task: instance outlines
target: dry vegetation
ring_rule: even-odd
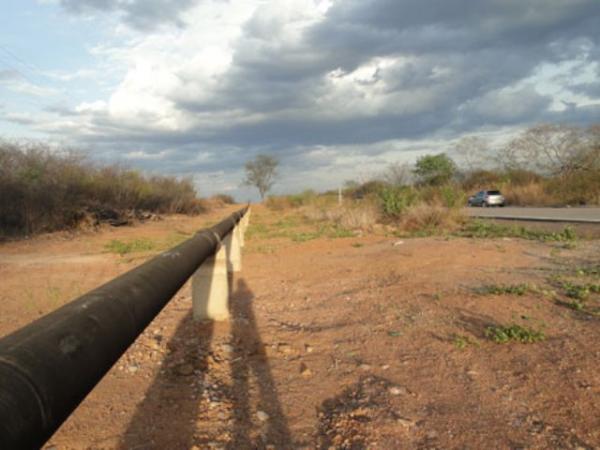
[[[76,227],[84,221],[109,221],[115,224],[126,222],[128,217],[140,216],[140,212],[195,214],[206,210],[206,203],[198,199],[191,180],[164,176],[145,176],[136,171],[114,166],[97,167],[76,154],[52,149],[40,144],[0,142],[0,236],[32,234]],[[231,198],[216,198],[217,202],[228,203]]]
[[[596,126],[586,130],[574,127],[541,125],[527,130],[503,149],[497,149],[493,168],[489,168],[492,153],[486,148],[465,148],[472,144],[482,145],[480,140],[467,140],[467,145],[458,146],[469,153],[469,168],[460,168],[447,154],[427,155],[420,158],[413,167],[399,164],[391,164],[384,173],[364,183],[348,181],[343,192],[343,201],[340,205],[335,192],[317,193],[311,190],[294,195],[271,197],[266,200],[266,206],[275,211],[296,210],[309,221],[328,223],[354,231],[371,231],[376,224],[391,227],[400,235],[429,235],[455,233],[463,229],[468,222],[461,209],[467,204],[468,196],[481,189],[500,189],[509,205],[534,206],[600,205],[600,128]],[[482,150],[478,160],[472,155]]]

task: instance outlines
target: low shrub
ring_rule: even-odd
[[[491,326],[486,329],[485,333],[486,337],[499,344],[507,343],[513,341],[523,343],[533,343],[545,340],[545,335],[543,331],[521,326],[517,324],[514,324],[509,326]]]
[[[533,288],[527,284],[515,284],[511,285],[492,285],[484,286],[477,291],[483,295],[513,295],[522,296],[528,293]]]
[[[156,249],[156,244],[154,241],[147,239],[136,239],[131,241],[125,242],[118,240],[112,240],[105,245],[105,249],[110,252],[117,253],[122,256],[129,253],[148,251]]]
[[[426,234],[437,234],[455,231],[460,228],[466,219],[463,213],[459,210],[436,205],[419,204],[408,209],[401,217],[399,224],[400,230],[412,233],[419,232]]]
[[[416,203],[418,199],[418,196],[413,188],[404,186],[400,187],[392,186],[388,186],[381,189],[378,193],[379,204],[383,217],[389,219],[399,219],[405,211]]]
[[[304,217],[310,221],[322,222],[323,221],[331,222],[335,225],[344,229],[357,230],[369,230],[378,222],[380,215],[377,206],[371,202],[350,203],[348,201],[345,205],[318,205],[314,204],[303,208],[302,211]]]
[[[470,220],[465,222],[461,230],[456,234],[463,237],[480,238],[490,238],[511,237],[548,242],[574,242],[578,237],[573,227],[567,225],[561,232],[551,232],[527,228],[522,226],[497,224],[493,222],[478,220]]]
[[[507,184],[503,187],[502,192],[508,205],[531,206],[552,206],[560,204],[560,199],[551,193],[543,182],[532,182],[527,184]]]
[[[0,234],[8,235],[31,234],[75,227],[90,214],[99,222],[106,218],[118,222],[130,212],[143,210],[158,213],[180,213],[195,214],[205,210],[205,204],[197,198],[191,179],[157,176],[145,176],[135,171],[116,166],[98,168],[87,161],[81,155],[35,143],[11,143],[0,140]]]
[[[213,195],[210,200],[214,200],[222,204],[227,205],[236,204],[235,200],[232,195],[226,194],[221,193],[219,194]]]

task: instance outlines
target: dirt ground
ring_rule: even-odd
[[[382,230],[356,237],[306,237],[299,225],[261,207],[254,207],[244,253],[243,270],[231,279],[230,322],[199,323],[192,321],[190,289],[187,284],[105,377],[44,448],[48,449],[282,449],[286,448],[359,449],[600,449],[600,317],[593,313],[600,304],[600,294],[591,294],[584,310],[569,308],[569,299],[555,284],[558,275],[599,283],[600,240],[589,240],[570,245],[503,238],[482,240],[448,237],[400,239]],[[176,216],[140,225],[79,234],[55,234],[19,242],[0,244],[0,335],[7,334],[90,289],[135,266],[153,254],[231,212],[232,207],[194,218]],[[529,344],[493,342],[485,333],[489,326],[517,324],[544,332],[545,340]],[[522,294],[482,294],[482,286],[517,283],[535,287]],[[110,241],[127,242],[138,239],[154,241],[154,248],[118,255]]]

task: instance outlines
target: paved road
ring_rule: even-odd
[[[555,222],[560,221],[582,223],[596,223],[600,224],[600,208],[544,208],[522,207],[486,208],[473,207],[465,209],[470,216],[481,217],[499,218],[519,220],[546,221]]]

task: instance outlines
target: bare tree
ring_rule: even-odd
[[[460,139],[454,147],[453,152],[457,157],[461,166],[468,171],[474,172],[472,171],[483,169],[487,167],[492,159],[490,153],[489,143],[486,139],[476,136],[467,136]]]
[[[409,185],[412,181],[412,169],[410,165],[406,163],[399,163],[390,163],[385,170],[382,176],[383,180],[393,185],[400,186]]]
[[[254,160],[248,161],[245,165],[246,177],[244,181],[245,185],[256,187],[259,191],[262,200],[264,200],[265,195],[271,188],[274,183],[277,176],[277,168],[279,161],[274,157],[268,155],[258,154]]]
[[[501,154],[505,168],[520,168],[534,170],[542,174],[551,175],[565,175],[584,168],[584,164],[590,143],[590,135],[580,128],[566,125],[542,124],[528,129],[510,143]]]

